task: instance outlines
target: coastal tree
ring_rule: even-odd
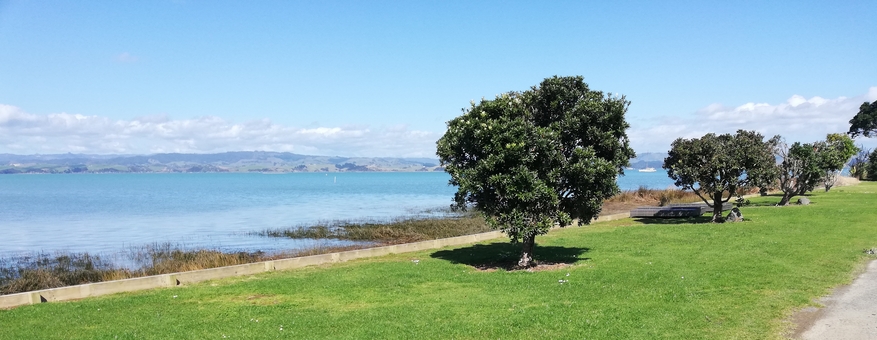
[[[849,122],[851,126],[850,126],[848,134],[854,138],[860,135],[867,137],[877,134],[877,101],[872,102],[864,102],[860,107],[858,112]]]
[[[491,100],[482,100],[463,110],[463,114],[447,123],[447,132],[437,142],[437,155],[451,178],[449,183],[457,187],[454,206],[462,209],[473,208],[482,213],[489,224],[507,234],[513,243],[520,243],[522,247],[518,267],[528,267],[534,265],[533,256],[536,235],[546,234],[551,227],[568,225],[577,218],[579,224],[588,224],[600,213],[603,200],[619,192],[616,179],[634,155],[625,132],[629,126],[624,117],[630,102],[623,96],[617,96],[590,89],[581,76],[571,77],[554,76],[525,91],[504,93]]]
[[[788,205],[793,196],[803,195],[807,192],[812,190],[822,179],[825,173],[823,169],[818,151],[824,145],[817,143],[813,143],[803,144],[799,142],[795,142],[790,147],[784,140],[775,147],[775,154],[779,161],[777,165],[779,172],[779,187],[783,194],[778,206]]]
[[[822,167],[824,172],[823,181],[822,181],[826,192],[830,190],[836,183],[842,169],[847,163],[859,150],[855,145],[853,140],[847,135],[840,133],[833,133],[826,136],[825,147],[821,150],[822,154]]]
[[[796,142],[790,146],[783,141],[777,144],[774,152],[778,162],[780,188],[784,194],[778,205],[787,205],[793,196],[802,195],[813,190],[819,183],[824,184],[827,192],[833,186],[837,175],[846,163],[857,151],[851,138],[842,134],[829,134],[825,141],[803,144]]]
[[[877,180],[877,147],[869,155],[867,164],[865,172],[866,174],[866,178],[873,181]]]
[[[730,200],[740,188],[749,188],[765,185],[774,181],[777,175],[775,161],[772,152],[774,147],[779,141],[779,135],[765,141],[762,135],[754,131],[737,130],[736,134],[726,134],[718,135],[710,133],[700,138],[685,139],[679,138],[672,143],[668,156],[664,161],[663,168],[667,170],[668,176],[675,181],[675,186],[695,192],[713,211],[712,222],[722,222],[722,205]]]

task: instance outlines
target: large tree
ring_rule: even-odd
[[[874,134],[877,134],[877,101],[871,102],[873,103],[865,102],[860,106],[859,112],[848,122],[851,124],[848,134],[854,138],[860,135],[864,135],[866,137],[870,137]]]
[[[437,154],[451,179],[449,183],[458,187],[454,206],[461,208],[473,207],[482,213],[490,225],[505,232],[511,240],[523,244],[518,266],[525,267],[532,266],[535,236],[546,233],[551,227],[568,225],[576,218],[579,224],[587,224],[600,213],[603,200],[619,192],[615,179],[635,154],[629,146],[626,130],[629,126],[624,117],[630,102],[623,97],[591,90],[581,77],[560,77],[554,76],[523,92],[512,92],[473,104],[463,114],[447,123],[448,130],[437,143]]]
[[[779,135],[765,142],[762,135],[753,131],[738,130],[736,134],[726,134],[718,135],[710,133],[700,138],[685,139],[679,138],[674,141],[663,166],[667,171],[669,177],[675,181],[675,185],[684,189],[691,190],[701,198],[713,211],[712,222],[722,222],[722,205],[736,195],[739,188],[759,186],[772,182],[776,177],[776,166],[772,153],[773,147],[779,140]]]

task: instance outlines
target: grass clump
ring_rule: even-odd
[[[44,253],[0,259],[0,295],[17,293],[91,283],[213,268],[295,257],[315,255],[364,248],[370,246],[366,244],[342,246],[317,245],[305,248],[270,254],[259,251],[253,252],[226,252],[208,249],[186,249],[180,245],[168,243],[159,243],[133,248],[120,257],[131,266],[120,266],[99,256],[83,253],[69,253],[61,252],[53,254]]]
[[[165,243],[133,248],[125,254],[125,262],[133,264],[133,268],[123,267],[100,256],[84,253],[67,253],[61,252],[53,254],[41,253],[33,255],[13,257],[0,260],[0,294],[11,294],[36,290],[161,274],[211,268],[256,262],[268,259],[262,252],[250,253],[243,252],[235,253],[224,253],[220,251],[203,249],[185,250],[181,246]]]
[[[66,286],[106,280],[107,276],[111,277],[120,270],[98,256],[93,256],[87,253],[77,254],[60,253],[55,255],[44,253],[39,253],[34,255],[9,258],[0,260],[0,294],[7,294]]]
[[[398,244],[481,233],[492,230],[486,223],[483,218],[473,213],[468,213],[463,215],[427,218],[397,218],[388,222],[372,221],[359,222],[347,221],[340,221],[326,222],[311,226],[299,226],[282,229],[272,229],[261,231],[258,235],[274,237],[284,237],[300,239],[333,239],[359,241],[372,241],[384,244]]]
[[[662,206],[672,203],[689,203],[701,200],[694,192],[683,190],[670,188],[666,189],[652,189],[641,185],[638,189],[632,190],[625,190],[614,196],[606,200],[607,203],[625,203],[650,204],[656,204]]]
[[[141,261],[149,261],[137,274],[137,276],[155,275],[220,267],[251,263],[265,260],[266,256],[262,251],[252,253],[244,252],[227,253],[215,250],[200,249],[196,250],[185,250],[175,248],[168,244],[165,244],[158,247],[150,248],[144,255]]]

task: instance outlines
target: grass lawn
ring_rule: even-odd
[[[570,264],[558,269],[533,272],[484,271],[473,268],[515,259],[518,250],[504,241],[390,256],[319,267],[216,281],[196,285],[101,297],[74,302],[41,304],[0,311],[0,338],[68,339],[73,338],[416,338],[733,339],[781,338],[790,325],[784,321],[795,309],[814,304],[813,299],[826,294],[836,285],[848,283],[870,258],[862,250],[877,247],[877,183],[864,183],[856,187],[836,187],[829,193],[813,193],[811,206],[771,207],[780,197],[753,198],[753,206],[742,208],[746,223],[709,224],[694,220],[619,220],[586,227],[561,229],[537,238],[536,260]]]

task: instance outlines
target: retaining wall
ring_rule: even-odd
[[[330,263],[342,262],[357,259],[446,247],[474,243],[499,238],[505,236],[499,230],[485,233],[411,243],[378,247],[325,254],[267,261],[224,267],[135,278],[78,285],[7,295],[0,295],[0,308],[10,308],[25,305],[48,302],[65,301],[110,294],[176,286],[237,276],[248,275],[271,271],[286,270]],[[600,216],[594,222],[600,222],[628,218],[628,213]]]

